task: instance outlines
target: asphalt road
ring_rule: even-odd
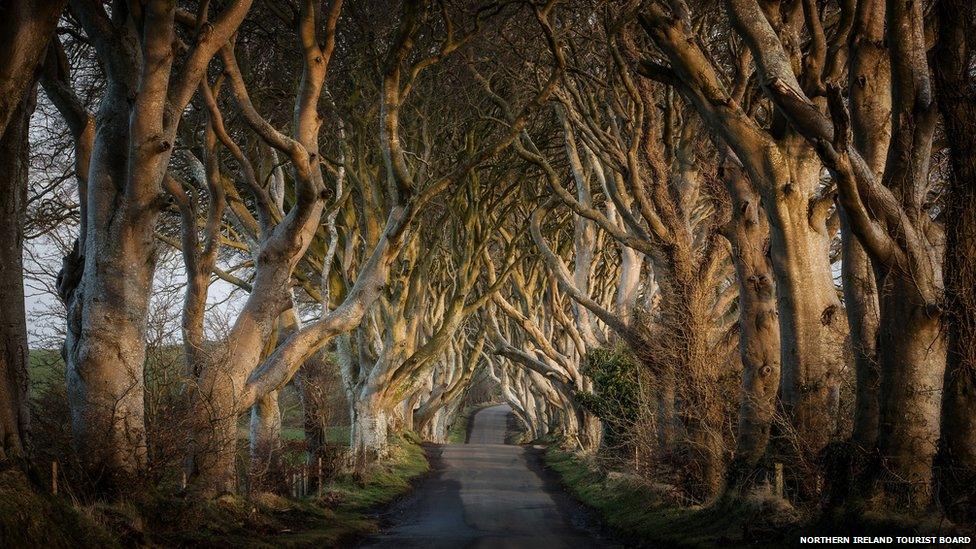
[[[534,549],[612,547],[586,529],[587,515],[558,485],[551,475],[542,468],[538,451],[531,448],[504,444],[510,412],[506,405],[483,409],[475,415],[467,444],[430,446],[428,450],[433,472],[408,497],[393,506],[386,518],[390,526],[378,535],[366,540],[364,547],[387,548],[529,548]]]

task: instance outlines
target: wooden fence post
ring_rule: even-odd
[[[320,455],[317,460],[317,472],[318,492],[318,496],[321,497],[323,492],[323,488],[322,465],[322,458]]]
[[[774,480],[774,493],[776,497],[780,498],[784,498],[784,476],[783,463],[776,462],[774,466],[775,473]]]

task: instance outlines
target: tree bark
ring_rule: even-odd
[[[820,166],[811,147],[797,143],[799,136],[787,137],[785,146],[767,154],[770,171],[761,175],[761,184],[757,185],[770,222],[771,254],[779,311],[781,342],[781,362],[780,395],[782,404],[796,432],[790,444],[809,456],[816,456],[827,444],[836,431],[837,393],[840,383],[839,368],[840,343],[846,331],[832,277],[829,256],[830,237],[822,220],[810,220],[815,190],[819,184]]]
[[[231,1],[207,28],[207,38],[195,41],[188,51],[178,76],[173,74],[176,5],[169,1],[147,3],[137,15],[127,10],[113,10],[110,16],[101,3],[76,3],[72,8],[98,55],[107,80],[96,117],[96,128],[81,202],[85,217],[75,250],[67,257],[57,287],[69,313],[64,351],[67,367],[67,388],[75,444],[83,465],[102,490],[114,496],[129,488],[143,474],[147,456],[143,402],[146,318],[156,260],[155,223],[164,204],[162,190],[182,114],[216,50],[232,36],[250,7],[250,0]],[[71,127],[80,151],[85,133],[78,113],[65,101],[54,100]]]
[[[939,232],[922,206],[923,194],[928,186],[929,168],[936,113],[925,50],[924,23],[921,3],[889,0],[887,7],[888,48],[891,65],[892,115],[892,135],[882,182],[898,201],[913,233],[906,240],[906,259],[902,261],[876,261],[880,298],[879,355],[881,368],[880,421],[878,440],[879,466],[868,473],[874,484],[871,492],[881,498],[880,504],[920,509],[930,503],[932,492],[932,466],[939,433],[939,394],[942,388],[946,356],[946,343],[938,304],[942,297],[943,244]]]
[[[37,67],[40,63],[65,4],[65,0],[43,1],[11,0],[0,7],[0,212],[4,221],[0,241],[0,300],[5,314],[0,326],[0,439],[0,459],[22,457],[27,441],[28,414],[27,381],[28,352],[23,279],[23,227],[27,198],[29,122],[33,109]]]
[[[3,221],[3,227],[0,231],[0,307],[4,312],[0,325],[0,461],[23,458],[27,443],[29,412],[27,394],[29,361],[25,304],[23,261],[23,228],[27,204],[29,119],[33,109],[33,94],[23,99],[14,109],[0,139],[0,217]]]
[[[129,111],[125,91],[117,84],[103,99],[98,115],[88,177],[88,230],[78,256],[66,258],[65,268],[59,276],[59,284],[75,277],[70,272],[78,262],[83,265],[77,287],[73,288],[63,284],[59,287],[68,309],[68,334],[66,342],[67,384],[76,449],[94,478],[101,478],[107,492],[120,489],[140,474],[146,462],[143,367],[145,359],[146,315],[156,259],[155,215],[130,202],[124,191],[127,179],[127,151],[129,147]]]
[[[976,495],[972,488],[976,483],[976,80],[971,69],[976,52],[976,4],[965,0],[942,0],[936,4],[939,23],[938,61],[935,67],[939,104],[948,141],[953,172],[946,201],[946,254],[943,268],[946,297],[945,321],[947,325],[948,349],[941,412],[941,435],[937,459],[937,488],[939,499],[951,520],[976,521]]]
[[[868,473],[878,484],[873,488],[890,503],[901,506],[918,507],[926,505],[931,495],[932,466],[939,432],[939,396],[943,382],[945,347],[943,328],[939,317],[926,314],[930,300],[919,291],[915,281],[897,274],[888,278],[882,287],[881,308],[881,323],[878,343],[882,375],[880,391],[880,421],[878,441],[879,465]]]
[[[723,180],[732,199],[732,219],[725,232],[732,246],[732,254],[739,290],[739,341],[743,372],[735,456],[729,468],[726,490],[729,495],[739,498],[743,491],[762,481],[759,465],[766,453],[775,411],[780,371],[780,342],[773,274],[766,249],[769,244],[769,230],[759,199],[739,167],[726,162],[723,172]]]
[[[880,375],[877,352],[877,335],[880,316],[874,266],[854,232],[848,214],[840,204],[842,251],[842,281],[856,376],[856,392],[852,440],[855,452],[871,452],[877,440],[880,417]],[[853,142],[879,181],[884,171],[891,130],[891,104],[890,65],[884,43],[884,9],[881,0],[872,0],[858,3],[850,44],[849,88],[851,125]]]
[[[0,9],[0,136],[5,134],[7,126],[17,117],[22,102],[35,82],[36,70],[43,58],[46,47],[51,40],[57,23],[67,0],[7,0]]]
[[[833,285],[828,252],[829,238],[821,218],[810,215],[823,212],[813,207],[820,176],[821,165],[812,148],[793,132],[777,140],[760,128],[726,91],[715,69],[693,39],[693,32],[683,19],[668,17],[656,6],[639,17],[643,28],[670,60],[673,74],[666,76],[695,108],[704,122],[732,148],[761,198],[769,222],[771,241],[771,263],[774,272],[782,342],[780,389],[781,400],[795,433],[794,444],[804,453],[816,456],[833,436],[839,383],[838,353],[841,336],[846,330],[840,313],[840,303]]]
[[[358,396],[352,406],[350,442],[350,450],[355,472],[362,475],[368,466],[386,455],[388,444],[389,411],[378,398],[379,391],[367,391]]]
[[[329,369],[334,367],[324,350],[318,352],[305,362],[296,374],[293,383],[298,391],[303,413],[303,425],[306,443],[306,459],[309,464],[315,463],[317,458],[326,458],[325,452],[327,440],[327,431],[331,420],[328,400],[330,396],[327,391],[333,386],[325,381]]]
[[[281,434],[282,422],[281,412],[278,399],[278,391],[272,391],[257,401],[251,408],[250,428],[249,439],[250,443],[251,473],[252,480],[264,479],[267,486],[269,480],[273,482],[279,473],[278,468],[281,461],[282,443]]]

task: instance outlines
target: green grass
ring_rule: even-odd
[[[339,509],[347,511],[360,511],[387,504],[411,489],[411,481],[429,470],[429,465],[419,439],[414,433],[407,433],[402,437],[397,437],[392,441],[389,458],[374,465],[367,474],[365,481],[357,480],[353,475],[344,475],[332,482],[327,488],[324,498],[339,501]]]
[[[682,507],[675,504],[665,486],[652,484],[622,475],[608,475],[586,459],[551,446],[545,454],[546,465],[557,473],[568,490],[581,502],[598,512],[605,523],[630,545],[643,546],[696,547],[732,546],[771,547],[783,546],[783,532],[778,528],[770,529],[762,515],[766,510],[744,506],[725,508]]]
[[[560,449],[553,445],[546,450],[545,464],[557,473],[568,490],[579,500],[599,513],[605,523],[631,546],[700,547],[766,547],[775,548],[796,545],[801,536],[895,536],[972,535],[972,529],[953,526],[930,514],[914,516],[900,515],[889,510],[839,509],[833,513],[818,516],[814,510],[796,510],[783,500],[755,495],[735,502],[718,504],[710,507],[679,505],[664,485],[657,485],[627,476],[608,474],[597,467],[590,460]]]
[[[466,406],[461,412],[457,414],[446,435],[446,442],[450,444],[465,444],[467,437],[468,426],[471,417],[475,412],[481,408],[480,406]]]
[[[328,427],[326,434],[326,442],[336,444],[344,444],[348,445],[350,438],[350,428],[347,424]],[[284,425],[281,432],[281,436],[284,441],[301,441],[305,439],[305,434],[304,427],[300,426],[287,426],[287,415],[283,422]],[[242,424],[242,431],[246,432],[250,424]]]
[[[64,371],[63,361],[59,351],[46,349],[31,349],[29,353],[28,372],[28,376],[31,389],[37,389],[48,383],[55,382],[63,382],[62,378]]]
[[[121,546],[114,535],[95,520],[82,508],[77,508],[61,498],[54,497],[34,487],[23,472],[16,468],[0,464],[0,518],[0,545],[7,547],[39,547],[66,548],[70,547],[87,548]]]
[[[152,534],[150,541],[164,545],[222,547],[327,547],[348,546],[358,539],[376,532],[379,526],[373,510],[391,502],[411,489],[411,481],[428,470],[428,462],[416,436],[408,434],[392,439],[389,458],[373,465],[361,481],[348,474],[337,478],[324,488],[322,495],[296,500],[265,493],[246,498],[239,496],[226,496],[214,501],[184,503],[182,508],[178,507],[158,511],[166,528]]]
[[[263,492],[250,496],[226,495],[214,500],[199,500],[178,496],[161,496],[150,492],[134,494],[130,501],[73,505],[67,499],[48,496],[42,487],[32,486],[25,476],[16,469],[0,470],[0,538],[2,547],[110,547],[149,546],[270,548],[275,547],[344,547],[379,530],[375,509],[409,492],[414,479],[426,472],[429,467],[418,437],[409,433],[392,439],[389,457],[371,466],[360,478],[344,474],[325,487],[322,493],[297,500]]]

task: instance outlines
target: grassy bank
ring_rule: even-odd
[[[66,497],[52,497],[14,469],[0,470],[0,538],[7,547],[105,547],[142,545],[157,546],[210,547],[340,547],[379,530],[374,510],[391,502],[411,489],[411,481],[428,471],[428,463],[418,437],[409,433],[393,440],[389,458],[373,466],[362,479],[342,474],[324,487],[322,494],[297,500],[266,493],[255,494],[250,497],[229,495],[210,501],[142,494],[130,501],[108,505],[101,503],[84,505],[74,504]]]
[[[900,515],[887,510],[839,509],[828,515],[798,511],[781,499],[752,495],[734,503],[709,507],[681,505],[671,487],[617,473],[604,471],[588,459],[553,445],[546,450],[545,464],[558,474],[566,488],[580,501],[598,512],[604,521],[630,547],[764,547],[777,548],[798,545],[801,536],[973,536],[972,529],[951,524],[931,513],[914,516]]]
[[[192,524],[166,533],[167,540],[179,544],[217,545],[259,547],[328,547],[345,546],[357,539],[375,533],[379,526],[374,510],[393,501],[410,490],[414,479],[427,472],[428,463],[418,438],[411,433],[393,439],[389,458],[371,468],[361,481],[350,475],[339,476],[324,487],[322,494],[300,500],[287,499],[269,494],[260,494],[252,498],[232,498],[227,501],[207,502],[208,507],[225,507],[216,515],[217,521],[208,519],[201,521],[202,531],[195,531]]]
[[[700,547],[730,546],[783,547],[787,530],[782,523],[786,509],[769,508],[769,504],[739,505],[733,508],[717,509],[679,506],[669,486],[651,483],[631,476],[605,472],[587,459],[550,445],[546,452],[545,461],[547,466],[558,474],[564,485],[579,501],[596,511],[610,528],[629,545],[639,546]]]
[[[484,407],[484,405],[479,405],[475,406],[466,406],[459,412],[448,430],[446,437],[446,443],[451,444],[464,444],[467,439],[468,431],[471,418],[477,411]]]

